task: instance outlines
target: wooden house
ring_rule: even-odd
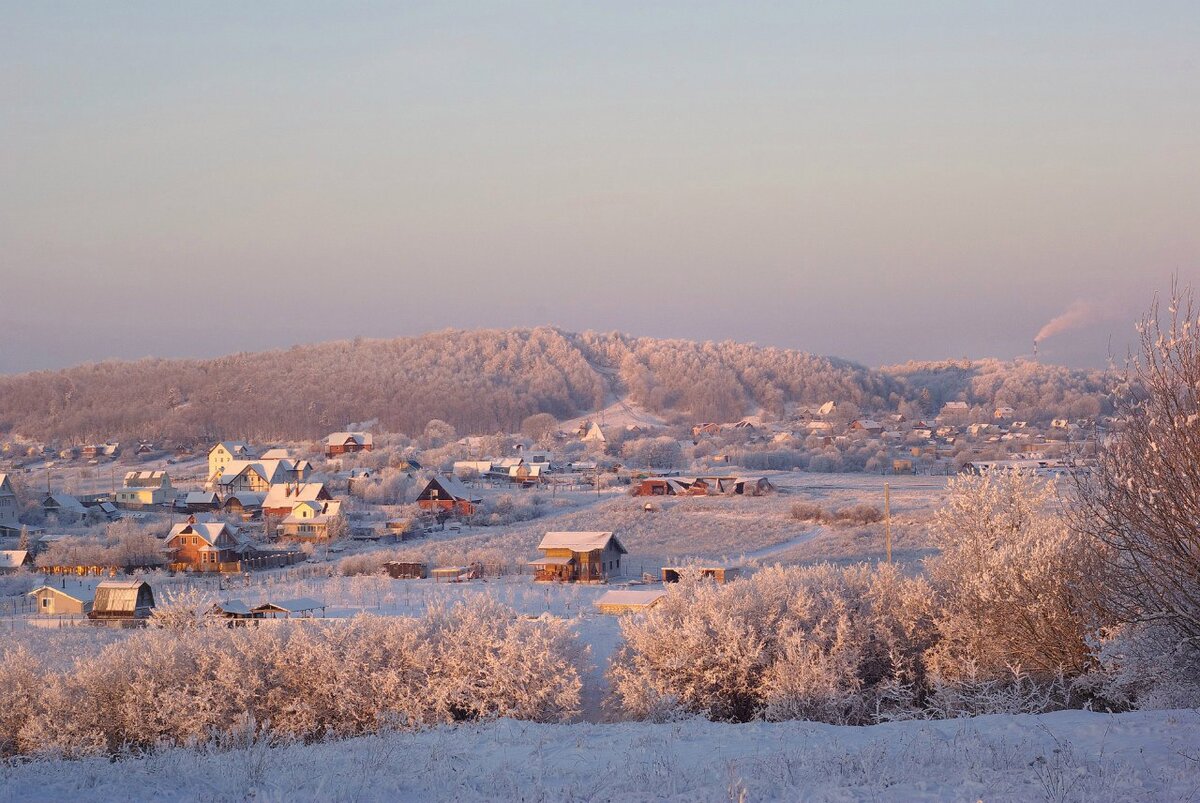
[[[667,592],[661,589],[615,589],[604,592],[594,603],[601,613],[613,615],[619,615],[643,612],[651,608],[662,600],[666,596]]]
[[[91,611],[92,605],[91,600],[84,600],[69,593],[65,590],[46,585],[42,585],[26,595],[34,598],[38,615],[84,615]]]
[[[543,556],[530,562],[535,570],[535,581],[586,582],[603,582],[620,572],[621,556],[628,552],[612,532],[547,532],[538,547]]]
[[[187,522],[174,525],[167,536],[166,545],[172,554],[170,565],[174,569],[207,572],[220,571],[222,564],[232,564],[238,560],[244,550],[239,549],[244,543],[238,536],[236,528],[224,522],[217,521],[197,522],[192,516]]]
[[[184,507],[187,512],[192,513],[210,512],[221,508],[221,501],[219,497],[215,492],[207,491],[194,491],[186,494],[184,501]]]
[[[84,505],[74,496],[63,493],[47,493],[42,502],[42,508],[47,515],[52,515],[62,524],[75,524],[84,521],[88,516],[88,512]]]
[[[224,494],[246,491],[267,493],[275,484],[296,482],[298,478],[294,462],[290,459],[283,458],[267,460],[262,459],[250,461],[235,460],[226,462],[212,484]]]
[[[417,503],[420,508],[433,511],[444,511],[461,515],[473,515],[477,507],[482,501],[482,495],[468,487],[458,479],[436,476],[429,480],[426,486],[417,497]]]
[[[326,437],[325,444],[325,453],[327,457],[334,457],[339,455],[364,451],[371,451],[373,447],[373,438],[371,434],[366,432],[335,432]]]
[[[86,614],[90,620],[122,624],[144,624],[151,614],[155,605],[154,596],[151,588],[146,582],[138,580],[107,580],[100,583],[96,588],[91,610]]]
[[[239,515],[245,522],[260,515],[266,494],[262,492],[236,492],[226,496],[223,503],[222,508],[227,514]]]

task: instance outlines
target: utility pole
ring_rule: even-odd
[[[885,482],[884,489],[885,493],[884,506],[885,533],[886,553],[887,562],[891,565],[892,559],[892,541],[890,517],[890,484]]]

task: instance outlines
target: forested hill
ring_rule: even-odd
[[[707,343],[539,329],[444,331],[411,338],[341,341],[203,360],[146,360],[89,364],[63,370],[0,377],[0,430],[48,440],[87,441],[105,438],[183,439],[239,436],[262,440],[313,438],[354,422],[377,420],[381,429],[415,434],[435,417],[451,422],[460,433],[515,431],[525,416],[546,411],[563,420],[599,409],[621,394],[668,419],[729,421],[758,410],[779,415],[788,403],[819,404],[830,399],[852,403],[864,410],[895,409],[902,401],[917,399],[922,388],[911,385],[912,372],[884,372],[796,351],[727,342]]]

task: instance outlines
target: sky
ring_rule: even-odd
[[[1091,367],[1125,351],[1135,319],[1173,280],[1200,287],[1200,2],[539,3],[17,2],[1,0],[0,28],[0,373],[42,369],[116,357],[208,356],[356,336],[394,337],[441,329],[540,325],[791,347],[877,365],[916,359],[1024,356],[1042,326],[1069,309],[1088,311],[1040,346],[1044,360]]]

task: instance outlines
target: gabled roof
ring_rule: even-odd
[[[43,584],[35,588],[26,594],[26,596],[34,596],[43,591],[48,591],[58,596],[66,597],[80,603],[86,602],[85,601],[69,593],[64,590],[47,584]]]
[[[219,498],[215,492],[195,491],[186,493],[185,504],[210,504],[215,502],[219,502]]]
[[[351,441],[363,446],[368,446],[373,444],[373,438],[371,433],[363,432],[335,432],[326,437],[326,444],[331,446],[342,445]]]
[[[319,482],[298,483],[300,484],[287,483],[273,485],[262,502],[263,506],[269,508],[276,508],[291,507],[300,502],[315,501],[321,498],[328,498],[329,494],[325,490],[324,484]]]
[[[93,606],[93,610],[97,612],[134,612],[137,608],[137,598],[142,587],[148,585],[143,581],[134,580],[128,581],[120,581],[111,580],[101,582],[96,588]]]
[[[205,542],[211,545],[215,543],[223,531],[227,531],[230,536],[236,539],[237,530],[224,522],[216,521],[189,523],[185,522],[177,524],[172,527],[167,537],[168,542],[179,535],[195,535],[202,538]]]
[[[460,480],[454,477],[439,476],[431,478],[426,488],[435,483],[454,500],[481,501],[482,497],[479,492],[473,490]]]
[[[155,471],[131,471],[126,474],[124,478],[124,485],[128,488],[156,488],[161,487],[169,483],[169,478],[166,472],[162,470]]]
[[[255,451],[253,446],[249,443],[245,441],[223,441],[214,445],[209,451],[210,456],[218,447],[224,447],[226,451],[233,455],[252,455]]]
[[[256,606],[253,610],[257,612],[277,612],[292,613],[305,612],[325,608],[326,604],[311,598],[303,597],[275,602],[267,602]]]
[[[0,568],[9,569],[14,569],[19,568],[25,563],[28,558],[28,550],[0,550]]]
[[[557,531],[546,533],[538,547],[539,550],[554,549],[568,549],[574,552],[588,552],[594,550],[603,550],[611,544],[623,554],[627,554],[627,551],[612,532],[603,532],[597,531],[589,532]]]
[[[60,493],[48,493],[43,501],[43,507],[52,502],[54,507],[65,510],[72,510],[82,514],[85,512],[85,507],[75,497],[68,494]]]

